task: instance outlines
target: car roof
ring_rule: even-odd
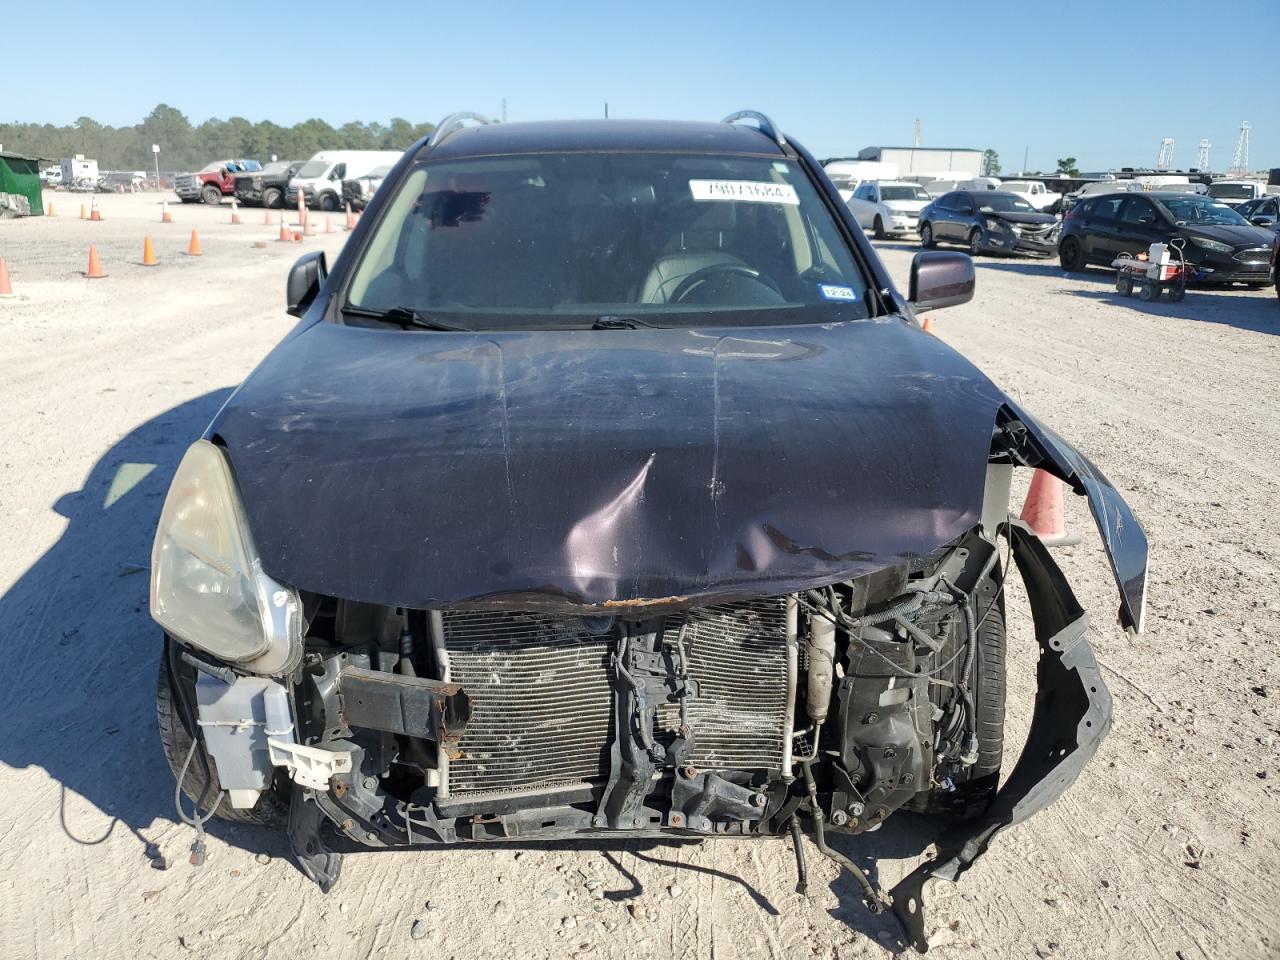
[[[595,151],[673,152],[781,156],[786,154],[777,142],[753,126],[740,124],[675,121],[623,120],[570,120],[488,124],[458,130],[430,149],[430,159],[435,160],[522,153]]]

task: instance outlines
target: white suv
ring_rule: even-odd
[[[863,181],[852,194],[847,204],[861,226],[872,229],[876,238],[880,239],[916,230],[919,213],[933,198],[918,184],[901,181]]]

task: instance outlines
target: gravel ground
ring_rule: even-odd
[[[898,949],[893,925],[865,916],[853,884],[810,850],[811,896],[796,895],[790,850],[782,841],[718,841],[688,846],[536,847],[349,856],[336,892],[323,896],[291,866],[284,838],[253,828],[213,824],[207,865],[187,865],[191,831],[174,821],[171,778],[160,753],[152,706],[159,633],[146,614],[148,545],[176,459],[240,379],[292,325],[281,304],[286,267],[304,249],[339,250],[343,233],[283,245],[254,209],[231,227],[228,208],[171,205],[176,223],[162,226],[155,195],[102,198],[103,223],[77,220],[80,197],[55,194],[58,217],[0,223],[0,256],[8,260],[17,297],[0,300],[0,400],[7,414],[0,459],[0,641],[7,654],[0,703],[9,724],[0,753],[0,875],[10,882],[0,902],[0,954],[16,957],[557,957],[882,958]],[[1184,303],[1149,305],[1117,298],[1105,272],[1065,278],[1052,262],[984,259],[974,303],[937,314],[937,332],[1103,467],[1143,520],[1152,543],[1148,632],[1135,640],[1115,626],[1116,591],[1082,500],[1068,503],[1068,521],[1085,539],[1058,556],[1093,620],[1092,640],[1115,699],[1115,728],[1075,787],[1048,811],[1003,836],[959,885],[933,884],[929,928],[937,957],[1253,958],[1280,954],[1280,670],[1280,527],[1274,517],[1280,494],[1280,308],[1272,291],[1192,291]],[[930,839],[919,821],[903,816],[843,848],[891,884],[920,861]],[[1028,722],[1035,645],[1016,581],[1011,587],[1011,736],[1019,742]],[[881,251],[904,285],[912,246],[887,242]],[[88,243],[96,242],[109,278],[84,280]],[[140,267],[144,232],[155,241],[160,266]],[[190,229],[199,228],[204,256],[185,257]]]

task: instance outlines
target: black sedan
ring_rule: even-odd
[[[1015,194],[996,191],[952,191],[935,200],[920,212],[918,228],[922,247],[930,249],[940,242],[963,243],[974,256],[989,252],[1051,255],[1054,251],[1058,225],[1056,217],[1038,211],[1024,199]]]
[[[916,321],[917,312],[969,301],[974,291],[973,261],[961,253],[917,253],[904,297],[812,155],[757,113],[716,124],[603,121],[466,125],[450,117],[394,165],[329,274],[323,251],[304,255],[287,279],[287,309],[301,321],[232,397],[178,466],[159,521],[152,558],[151,613],[166,632],[158,695],[161,737],[176,777],[199,813],[286,827],[300,868],[328,891],[347,852],[474,843],[770,836],[804,840],[851,872],[876,913],[891,905],[917,948],[926,947],[922,886],[931,875],[956,880],[999,832],[1049,804],[1075,779],[1110,727],[1110,699],[1090,648],[1088,618],[1038,533],[1008,518],[1014,470],[1030,464],[1088,498],[1120,595],[1120,626],[1140,631],[1146,588],[1147,538],[1121,496],[1092,462]],[[953,823],[938,853],[886,895],[825,837],[868,833],[904,807]],[[1007,550],[1019,569],[1040,656],[1030,740],[1011,776],[1002,778]]]
[[[1065,218],[1059,245],[1059,259],[1065,272],[1081,271],[1091,264],[1109,265],[1123,253],[1133,255],[1146,252],[1151,244],[1159,242],[1182,248],[1188,263],[1196,268],[1196,280],[1219,283],[1245,283],[1262,287],[1270,282],[1272,253],[1277,236],[1271,230],[1251,224],[1231,207],[1210,198],[1192,194],[1154,192],[1145,194],[1121,193],[1104,195],[1076,204]]]
[[[1274,195],[1268,195],[1245,202],[1235,207],[1236,212],[1253,225],[1266,228],[1276,232],[1280,232],[1280,196]]]

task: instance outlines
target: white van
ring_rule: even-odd
[[[343,180],[360,177],[377,167],[396,163],[403,156],[401,151],[334,150],[318,152],[299,169],[286,188],[286,205],[297,206],[298,191],[302,190],[306,204],[310,208],[331,211],[339,209],[342,201]]]
[[[860,184],[865,181],[896,181],[898,177],[898,164],[886,161],[832,160],[824,164],[824,170],[838,191],[842,199],[847,203]]]
[[[1208,185],[1207,195],[1229,206],[1234,207],[1250,200],[1256,199],[1265,195],[1267,191],[1267,185],[1260,181],[1248,179],[1216,180]]]

